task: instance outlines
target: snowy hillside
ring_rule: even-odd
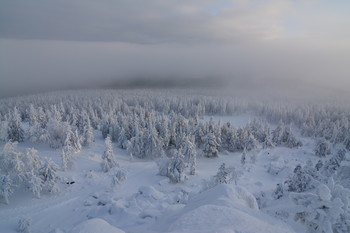
[[[236,233],[261,232],[336,232],[350,232],[350,112],[348,106],[313,103],[261,102],[245,101],[230,97],[178,90],[167,91],[157,90],[103,91],[90,91],[60,92],[0,100],[0,232],[63,232],[67,233],[106,232],[228,232]]]

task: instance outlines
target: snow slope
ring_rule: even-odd
[[[270,163],[275,161],[278,166],[293,169],[297,163],[304,163],[308,159],[317,160],[309,153],[311,146],[307,146],[297,150],[280,147],[257,152],[257,161],[253,164],[248,163],[243,168],[240,164],[240,153],[228,153],[222,154],[217,158],[198,158],[197,171],[195,176],[188,176],[188,180],[181,184],[170,184],[168,178],[157,175],[158,168],[155,161],[149,160],[130,159],[124,150],[114,147],[114,151],[121,166],[127,170],[127,180],[116,187],[111,186],[111,177],[106,173],[102,173],[100,165],[105,144],[99,132],[95,132],[96,141],[91,148],[85,148],[75,156],[76,161],[72,171],[60,172],[67,182],[75,181],[75,184],[65,184],[61,193],[53,196],[43,195],[41,199],[37,199],[28,192],[18,192],[10,200],[10,205],[0,204],[0,226],[1,232],[16,232],[18,219],[23,215],[32,221],[32,233],[56,232],[185,232],[292,232],[301,230],[300,226],[292,221],[292,214],[286,218],[272,217],[266,214],[274,212],[282,206],[287,209],[291,203],[279,204],[278,208],[259,210],[258,204],[254,196],[263,191],[266,195],[266,203],[272,203],[270,195],[276,184],[282,182],[286,177],[272,175],[267,172]],[[229,166],[236,167],[239,178],[238,185],[219,185],[211,189],[203,191],[202,182],[216,174],[218,167],[224,162]],[[19,143],[19,148],[34,147],[39,150],[39,155],[53,158],[56,163],[60,164],[60,151],[53,150],[44,144]],[[301,153],[305,156],[296,156]]]

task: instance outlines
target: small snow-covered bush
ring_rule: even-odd
[[[325,176],[328,177],[332,176],[339,168],[340,167],[342,162],[345,158],[345,150],[339,150],[338,153],[325,162],[325,163],[322,167],[321,173]]]
[[[274,199],[279,199],[284,196],[284,188],[282,184],[278,184],[277,183],[276,188],[273,192],[272,195]]]
[[[350,232],[350,209],[349,205],[350,201],[350,190],[346,189],[339,185],[335,184],[332,178],[330,178],[327,184],[322,184],[318,186],[315,193],[292,193],[291,197],[295,204],[305,207],[304,210],[300,211],[295,214],[295,221],[299,221],[305,225],[310,232],[329,233],[327,232],[345,233]]]
[[[22,233],[31,233],[31,220],[27,218],[23,217],[19,219],[17,228],[17,232]]]
[[[237,174],[234,167],[230,167],[226,168],[226,166],[224,162],[219,168],[217,173],[213,178],[214,183],[217,184],[229,184],[233,182],[235,183],[233,184],[237,184],[238,179]]]
[[[183,155],[182,155],[180,151],[177,151],[175,155],[171,159],[167,158],[162,158],[157,161],[158,168],[159,170],[158,174],[163,176],[167,176],[170,180],[171,182],[176,183],[180,183],[185,181],[186,179],[185,170],[186,166]]]
[[[127,171],[125,169],[118,167],[113,167],[109,172],[109,174],[112,178],[112,186],[114,186],[123,182],[127,179]]]
[[[325,156],[330,154],[331,152],[330,145],[326,140],[322,139],[317,141],[314,151],[316,153],[314,154],[320,157],[325,157]]]
[[[9,202],[9,197],[12,195],[13,191],[13,187],[12,180],[11,180],[9,175],[1,175],[0,178],[0,198],[3,198],[6,204],[10,203]]]
[[[288,191],[293,192],[298,192],[298,193],[306,191],[315,187],[319,184],[318,180],[316,179],[318,174],[315,168],[310,165],[312,164],[308,164],[303,167],[301,165],[297,165],[295,169],[294,168],[293,176],[289,179],[285,181],[285,183],[288,187]]]

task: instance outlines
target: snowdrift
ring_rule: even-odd
[[[74,227],[71,231],[71,233],[98,233],[125,233],[125,232],[109,224],[109,223],[102,219],[96,218],[92,219],[90,219],[83,222]]]
[[[189,204],[174,216],[166,216],[167,220],[160,222],[170,223],[168,229],[161,229],[168,232],[238,232],[243,233],[254,232],[277,233],[285,233],[294,232],[289,226],[271,218],[258,210],[258,206],[256,200],[253,195],[241,187],[221,184],[211,189],[205,191],[199,194],[189,201]]]

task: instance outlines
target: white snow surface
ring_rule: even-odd
[[[318,158],[311,155],[312,143],[304,138],[304,147],[298,150],[281,147],[258,151],[256,164],[247,164],[242,167],[240,163],[240,153],[221,153],[218,158],[198,158],[197,163],[196,176],[187,175],[188,179],[184,183],[178,184],[170,183],[168,178],[158,175],[157,161],[149,160],[130,159],[125,150],[118,149],[114,144],[114,152],[121,167],[127,171],[127,180],[115,187],[111,187],[111,178],[108,174],[101,171],[101,156],[104,150],[104,143],[100,131],[95,131],[96,142],[89,148],[85,148],[75,155],[75,165],[71,171],[59,173],[69,182],[74,180],[75,184],[64,184],[61,193],[54,195],[42,195],[41,199],[35,198],[30,192],[18,191],[10,198],[10,204],[0,203],[0,232],[12,233],[16,231],[18,219],[24,217],[30,219],[32,224],[31,231],[36,233],[59,232],[69,233],[86,232],[233,232],[237,233],[266,232],[286,233],[291,232],[299,232],[304,230],[299,224],[294,222],[292,212],[295,205],[291,204],[288,198],[275,201],[271,198],[271,193],[277,184],[285,180],[285,175],[272,175],[267,172],[270,163],[278,161],[278,167],[285,167],[285,170],[292,169],[299,163],[305,164],[307,159],[311,159],[315,162]],[[238,184],[217,185],[213,188],[203,191],[202,180],[209,180],[217,171],[219,167],[224,161],[227,166],[235,166],[239,177]],[[50,157],[60,166],[60,150],[53,150],[44,144],[25,142],[18,145],[20,150],[29,147],[33,147],[38,150],[41,157]],[[265,208],[259,208],[255,196],[260,193],[265,193],[265,198],[261,199],[259,204]],[[246,115],[239,120],[247,119]],[[0,148],[4,147],[2,142]]]
[[[278,233],[283,232],[292,232],[294,231],[277,221],[258,211],[258,206],[255,197],[243,188],[238,186],[236,187],[229,185],[220,184],[215,187],[195,196],[187,206],[181,210],[178,214],[179,217],[170,225],[168,231],[173,232],[238,232],[242,233],[255,232],[274,232]]]
[[[70,233],[116,233],[125,233],[125,232],[115,227],[114,227],[104,220],[103,219],[93,218],[95,219],[90,219],[83,222],[79,224],[72,229]]]

